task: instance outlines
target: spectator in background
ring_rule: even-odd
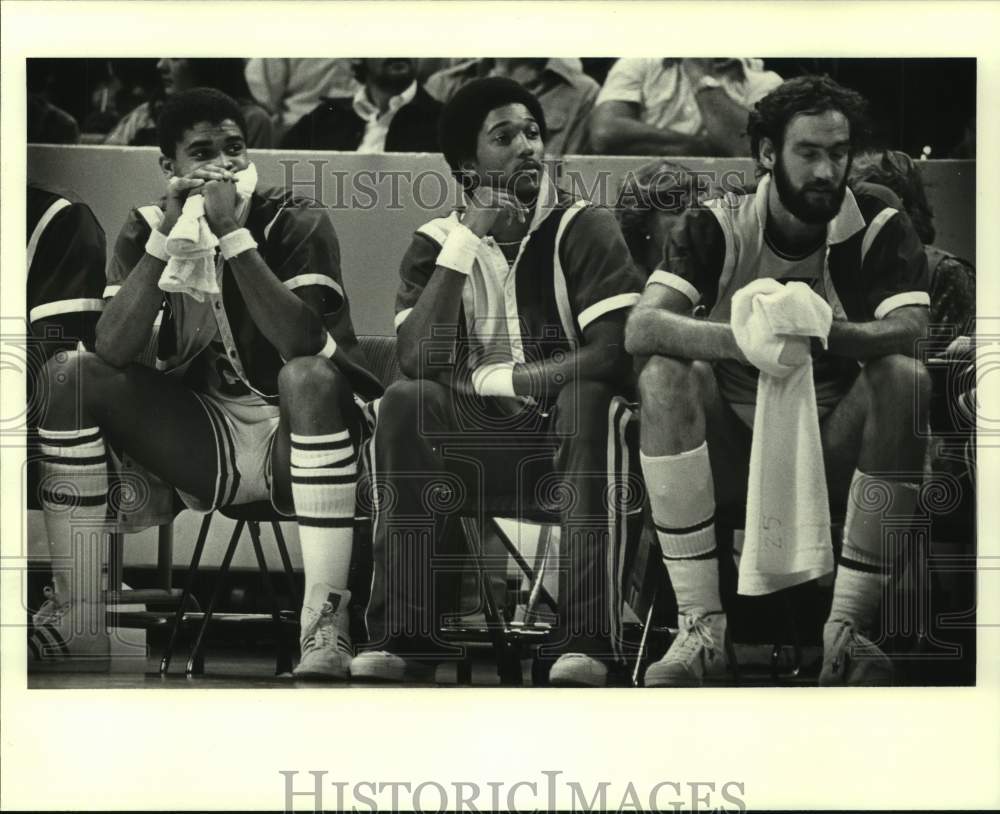
[[[266,59],[254,58],[248,60],[245,69],[245,77],[252,96],[270,112],[275,129],[276,143],[280,142],[282,135],[303,116],[313,110],[321,98],[351,98],[360,86],[353,73],[350,59]]]
[[[717,156],[744,156],[750,150],[746,134],[748,114],[751,106],[783,81],[776,73],[763,70],[763,61],[756,59],[706,58],[628,58],[619,60],[609,72],[590,119],[590,139],[596,152],[606,154]]]
[[[548,136],[545,143],[547,155],[577,154],[590,152],[587,134],[588,119],[599,92],[599,86],[595,80],[583,73],[580,59],[548,58],[498,58],[494,59],[471,59],[436,73],[427,80],[427,92],[442,103],[446,103],[458,89],[473,79],[485,76],[505,76],[515,80],[537,97],[545,114]]]
[[[244,61],[238,58],[199,59],[177,58],[162,58],[156,63],[162,85],[150,100],[140,105],[122,119],[107,138],[104,144],[147,145],[158,144],[156,122],[163,101],[172,95],[197,87],[212,87],[225,93],[237,101],[245,118],[247,127],[247,147],[263,149],[274,147],[273,128],[268,113],[254,101],[243,77]]]
[[[708,190],[700,190],[698,180],[685,166],[661,159],[646,164],[625,176],[617,199],[616,212],[622,232],[637,267],[648,277],[661,264],[666,239],[684,211]]]
[[[47,60],[29,59],[27,63],[27,143],[75,144],[80,142],[80,131],[76,119],[71,115],[52,103],[49,98],[49,89],[52,79],[52,73]]]
[[[353,151],[368,153],[397,152],[438,152],[437,122],[443,105],[429,96],[416,78],[416,60],[408,57],[354,60],[355,77],[362,83],[352,98],[327,98],[295,124],[284,136],[280,145],[286,149]]]
[[[866,153],[855,158],[851,173],[852,182],[864,181],[885,186],[898,196],[927,254],[930,286],[930,323],[953,325],[959,334],[968,333],[976,313],[976,272],[972,263],[933,245],[936,235],[933,223],[933,210],[928,201],[918,165],[907,155],[900,151],[888,150],[880,153]]]

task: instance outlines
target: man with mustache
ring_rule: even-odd
[[[625,505],[623,468],[630,457],[625,438],[630,413],[621,395],[627,389],[632,368],[623,347],[626,311],[638,301],[642,283],[613,214],[557,189],[542,163],[547,132],[542,106],[534,95],[512,79],[491,76],[467,83],[448,102],[440,120],[443,155],[465,190],[465,211],[430,221],[418,229],[402,262],[395,317],[400,367],[409,379],[393,384],[380,402],[373,446],[379,510],[375,541],[375,577],[369,618],[373,648],[352,661],[352,676],[401,682],[410,664],[441,659],[445,652],[434,605],[446,571],[444,543],[460,512],[521,516],[522,506],[543,504],[562,516],[559,624],[550,679],[554,683],[604,685],[610,664],[619,656],[620,589],[627,524],[638,519],[641,506]]]
[[[668,239],[661,267],[653,273],[626,329],[627,350],[646,360],[640,376],[642,464],[664,560],[677,598],[682,629],[666,655],[646,672],[646,686],[692,686],[724,674],[727,664],[727,621],[719,595],[715,519],[735,504],[739,515],[745,508],[748,464],[758,371],[747,362],[729,325],[733,293],[760,277],[804,281],[831,306],[834,318],[827,352],[815,355],[814,381],[827,483],[832,510],[846,510],[844,537],[830,615],[825,626],[821,684],[886,684],[891,680],[891,662],[865,635],[873,627],[894,551],[886,550],[894,537],[883,534],[882,514],[864,505],[870,490],[889,490],[893,518],[912,516],[922,470],[929,380],[925,369],[912,357],[928,319],[927,261],[906,213],[892,208],[888,191],[872,186],[846,187],[852,156],[867,131],[865,99],[825,77],[805,76],[784,83],[761,100],[748,117],[751,149],[762,177],[755,192],[722,198],[690,209]],[[708,319],[693,319],[695,306],[706,310]]]

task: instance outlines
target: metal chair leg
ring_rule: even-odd
[[[200,674],[203,670],[200,657],[202,644],[217,603],[220,597],[236,549],[246,521],[238,520],[221,564],[215,588],[211,597],[199,630],[187,664],[186,675]]]
[[[176,611],[168,643],[162,657],[159,670],[161,675],[168,672],[177,638],[184,619],[185,609],[192,594],[197,571],[211,524],[213,513],[209,513],[204,518],[201,525],[192,558],[187,573],[181,598]]]
[[[530,623],[535,615],[538,604],[542,597],[544,579],[546,575],[552,536],[552,526],[544,525],[541,531],[536,552],[534,572],[534,578],[528,577],[531,582],[531,588],[525,609],[524,620],[526,624]]]
[[[288,651],[280,617],[280,611],[270,572],[267,565],[260,538],[259,522],[250,520],[248,524],[253,545],[259,569],[263,577],[264,588],[267,599],[271,607],[271,613],[274,626],[277,648],[276,671],[277,675],[291,671],[291,657]]]
[[[298,594],[294,570],[283,534],[280,528],[280,523],[272,519],[271,524],[277,546],[282,563],[288,585],[289,595],[293,610],[296,610],[302,606],[302,599]]]
[[[508,553],[515,561],[518,566],[533,585],[536,585],[536,571],[531,567],[517,548],[501,529],[494,518],[489,519],[498,533],[498,536]],[[554,612],[558,612],[557,604],[551,595],[538,579],[538,597]]]

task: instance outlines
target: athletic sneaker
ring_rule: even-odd
[[[300,642],[301,660],[293,672],[293,678],[311,680],[346,680],[350,674],[350,666],[354,651],[350,638],[348,612],[348,604],[351,594],[346,590],[337,590],[328,585],[320,583],[314,586],[302,609]]]
[[[366,651],[355,657],[351,663],[351,676],[357,679],[385,682],[402,683],[406,674],[407,662],[402,657],[387,651]]]
[[[728,636],[726,615],[722,612],[708,613],[700,609],[681,615],[681,628],[666,654],[657,662],[649,666],[645,674],[644,683],[646,687],[693,687],[702,686],[706,679],[717,679],[723,677],[731,665],[735,664]]]
[[[85,672],[107,669],[111,651],[111,640],[105,617],[106,609],[105,603],[60,602],[57,596],[46,602],[34,615],[28,636],[28,651],[31,670],[44,670],[51,665],[54,669]]]
[[[888,686],[892,685],[893,669],[891,661],[873,642],[855,631],[853,624],[845,619],[826,622],[823,633],[824,651],[823,663],[819,679],[819,686]]]
[[[588,655],[580,653],[564,653],[552,666],[549,676],[549,685],[554,686],[569,686],[604,687],[607,683],[608,667],[598,660]]]
[[[53,594],[52,597],[46,599],[34,614],[32,618],[32,622],[35,627],[39,627],[43,625],[57,623],[67,611],[68,607],[59,600],[58,596]]]

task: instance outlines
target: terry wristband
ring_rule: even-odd
[[[478,248],[480,244],[480,238],[464,224],[458,224],[451,232],[444,243],[437,259],[437,265],[453,270],[468,276],[472,270]]]
[[[249,249],[257,249],[257,245],[248,229],[244,228],[240,228],[223,236],[219,240],[219,248],[222,255],[225,260],[229,260]]]
[[[514,362],[503,362],[482,365],[474,370],[472,374],[472,380],[473,388],[477,395],[485,397],[516,397],[513,381]]]
[[[145,252],[150,255],[163,262],[169,262],[169,255],[166,248],[167,236],[162,233],[157,229],[153,229],[145,245]]]

